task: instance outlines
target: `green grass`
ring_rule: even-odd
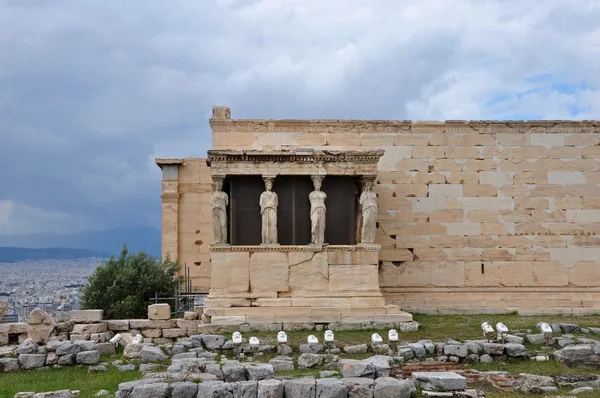
[[[0,398],[11,398],[18,392],[43,392],[60,390],[64,389],[77,390],[81,390],[81,398],[93,397],[96,392],[103,389],[107,390],[113,393],[117,391],[119,383],[135,380],[140,378],[140,373],[136,371],[132,372],[121,372],[113,367],[108,366],[109,372],[89,373],[87,366],[75,366],[67,368],[51,369],[44,371],[26,371],[12,372],[0,374]]]
[[[570,368],[559,362],[551,360],[549,361],[530,361],[513,359],[515,360],[500,361],[496,361],[487,364],[477,363],[468,364],[466,367],[469,369],[475,369],[483,372],[486,371],[504,371],[508,372],[512,375],[517,375],[521,373],[527,373],[545,376],[548,376],[558,374],[577,374],[590,373],[597,374],[600,372],[598,369],[586,368]]]
[[[576,323],[583,327],[595,326],[600,328],[600,316],[521,316],[517,314],[487,315],[425,315],[415,314],[414,319],[421,324],[420,330],[416,332],[400,332],[400,342],[415,342],[424,338],[438,342],[453,339],[462,340],[482,338],[481,323],[487,321],[494,325],[499,321],[504,322],[511,331],[531,329],[534,334],[536,323],[542,321],[552,323]],[[114,393],[120,383],[141,378],[139,372],[120,372],[115,368],[109,366],[109,372],[88,374],[87,367],[70,367],[39,372],[23,371],[0,374],[0,398],[13,397],[16,392],[23,391],[43,392],[65,389],[80,389],[83,397],[92,397],[98,390],[105,389]],[[528,373],[547,375],[562,373],[596,373],[600,371],[592,369],[571,369],[557,362],[552,361],[544,362],[514,360],[514,361],[496,361],[490,364],[468,364],[468,368],[484,371],[493,370],[510,372],[511,374]],[[346,345],[369,343],[371,334],[377,331],[387,341],[387,330],[341,331],[335,332],[335,345],[341,349]],[[289,344],[294,350],[294,355],[299,356],[298,345],[306,343],[307,335],[314,334],[322,341],[324,331],[293,331],[287,333]],[[276,332],[254,332],[245,334],[246,339],[253,335],[259,337],[262,344],[276,344]],[[310,374],[318,376],[319,369],[298,369],[291,372],[277,375],[297,376]],[[525,344],[531,355],[540,352],[549,354],[555,349]],[[499,394],[490,392],[487,397],[524,397],[522,393],[503,393]],[[278,354],[268,354],[255,358],[261,362],[267,362]],[[121,357],[122,347],[115,357],[103,357],[102,360],[108,362]],[[342,350],[341,357],[364,358],[373,354],[347,356]],[[578,395],[585,398],[595,395]],[[231,333],[222,333],[229,337]]]
[[[511,331],[531,329],[533,333],[538,333],[534,327],[538,322],[559,323],[576,323],[583,327],[595,326],[600,328],[600,316],[560,316],[555,315],[539,316],[524,316],[516,314],[472,315],[431,315],[415,314],[413,319],[421,324],[418,332],[399,332],[400,340],[406,342],[414,342],[418,340],[427,339],[435,341],[444,341],[450,339],[464,340],[482,338],[481,323],[487,321],[494,326],[497,322],[501,321],[507,325]],[[381,334],[383,338],[387,341],[387,330],[376,330],[344,331],[335,332],[336,345],[342,349],[344,345],[370,343],[370,337],[372,333],[377,332]],[[323,331],[287,331],[289,345],[297,350],[299,344],[304,344],[309,334],[315,334],[321,342],[323,338]],[[262,344],[276,344],[276,332],[257,332],[245,333],[245,337],[256,336],[260,338]],[[229,336],[229,332],[224,334]]]

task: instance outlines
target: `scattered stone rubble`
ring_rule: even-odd
[[[177,320],[163,319],[102,321],[102,313],[82,311],[74,316],[79,323],[73,324],[68,340],[57,335],[42,339],[26,338],[19,345],[0,349],[0,372],[78,365],[87,365],[90,372],[106,372],[111,365],[122,371],[141,371],[142,380],[120,384],[116,397],[202,397],[206,396],[249,397],[292,397],[309,395],[321,398],[354,396],[380,398],[411,396],[418,387],[425,397],[479,397],[480,392],[466,389],[469,378],[461,371],[420,371],[419,364],[440,364],[457,365],[472,362],[492,362],[509,358],[539,360],[540,356],[530,355],[523,343],[532,341],[530,332],[517,332],[504,336],[504,343],[479,340],[437,342],[426,340],[411,343],[367,344],[349,345],[339,348],[334,344],[301,344],[296,351],[286,344],[251,347],[246,340],[236,346],[227,336],[216,334],[194,334],[164,339],[163,328],[159,337],[144,337],[138,342],[133,341],[135,336],[160,324]],[[570,333],[600,334],[600,328],[584,328],[570,324],[552,325],[557,334],[550,338],[544,335],[540,345],[557,348],[546,360],[553,359],[572,367],[600,367],[600,341],[588,337],[576,336]],[[572,387],[573,394],[600,388],[600,375],[555,375],[551,377],[525,374],[516,377],[500,372],[479,372],[472,370],[469,377],[492,378],[499,380],[502,388],[532,393],[556,393],[559,387]],[[101,363],[101,355],[115,355],[115,345],[105,341],[119,332],[124,349],[123,359],[108,363]],[[320,369],[320,378],[275,376],[275,372]],[[30,326],[50,326],[56,330],[43,311],[34,311],[28,320]],[[19,397],[76,397],[78,392],[65,390],[48,395],[20,393]],[[153,310],[149,317],[160,318],[171,317],[163,306]],[[363,360],[340,358],[342,352],[352,355],[372,353]],[[412,363],[418,367],[408,373],[393,372],[394,368],[402,367]],[[256,362],[261,356],[278,354],[267,363]],[[194,315],[186,314],[188,322]],[[130,327],[140,327],[139,333]],[[73,341],[73,336],[82,337]]]

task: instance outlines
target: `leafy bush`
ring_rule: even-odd
[[[160,297],[171,297],[175,294],[178,281],[177,275],[178,263],[167,258],[162,261],[141,251],[136,254],[129,254],[125,245],[118,259],[113,256],[105,263],[98,266],[81,292],[81,309],[103,309],[105,319],[147,318],[147,306],[152,303],[148,300],[156,294]]]

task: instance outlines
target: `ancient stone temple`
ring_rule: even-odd
[[[194,288],[209,291],[204,313],[212,323],[325,322],[401,321],[412,319],[406,311],[449,313],[455,312],[594,313],[600,309],[600,196],[600,121],[541,121],[519,122],[463,121],[429,122],[365,120],[231,120],[229,107],[214,107],[211,122],[213,145],[206,159],[156,159],[162,170],[162,251],[190,267]]]

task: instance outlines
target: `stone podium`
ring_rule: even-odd
[[[379,323],[412,321],[412,316],[393,305],[386,305],[379,286],[379,255],[380,245],[372,243],[336,244],[323,244],[322,232],[315,245],[315,236],[309,236],[307,245],[280,245],[275,239],[262,237],[263,244],[249,244],[211,245],[211,282],[209,295],[204,304],[204,321],[217,325],[272,323]],[[345,176],[372,182],[376,174],[377,161],[383,154],[383,150],[326,152],[317,150],[255,151],[211,150],[207,160],[214,178],[218,180],[232,176],[261,176],[265,182],[279,184],[278,176],[305,176],[319,182],[332,176]],[[260,211],[265,212],[264,192],[261,196]],[[377,199],[368,191],[370,203]],[[358,196],[347,199],[358,201]],[[271,193],[269,183],[266,192]],[[315,221],[308,219],[309,226]],[[349,233],[354,237],[361,234]]]

